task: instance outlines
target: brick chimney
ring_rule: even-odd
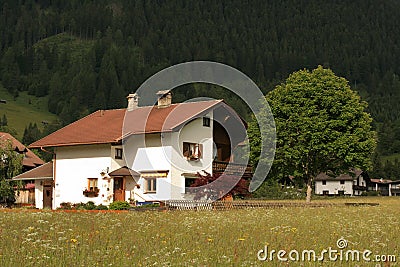
[[[158,108],[162,108],[169,107],[171,105],[172,101],[172,92],[169,90],[162,90],[157,92],[158,100]]]
[[[139,97],[135,92],[134,94],[130,94],[127,96],[128,102],[128,104],[127,111],[131,111],[139,107],[138,106]]]

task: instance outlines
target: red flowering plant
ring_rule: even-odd
[[[249,181],[241,177],[233,175],[227,175],[219,173],[212,175],[204,171],[205,175],[197,173],[198,178],[192,183],[188,189],[188,193],[194,194],[194,200],[207,199],[211,199],[215,200],[220,199],[226,195],[231,195],[235,197],[244,197],[250,195],[249,190],[248,192]],[[232,188],[233,183],[236,185]]]

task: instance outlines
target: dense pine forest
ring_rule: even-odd
[[[159,70],[177,63],[195,60],[210,60],[228,64],[242,71],[255,81],[265,93],[293,72],[303,68],[315,68],[318,64],[330,68],[338,75],[346,78],[350,84],[368,103],[379,138],[378,150],[374,158],[376,175],[400,178],[398,161],[382,163],[380,157],[400,153],[400,63],[400,2],[395,0],[380,1],[366,0],[344,1],[312,1],[300,0],[264,1],[260,0],[248,1],[179,1],[81,0],[43,0],[39,1],[3,0],[0,5],[0,83],[17,98],[22,90],[36,96],[49,96],[48,110],[58,115],[63,126],[95,110],[125,107],[127,93],[134,91],[146,79]],[[174,91],[174,100],[179,101],[196,96],[222,98],[244,114],[246,109],[239,100],[222,89],[203,85],[189,85]],[[36,128],[30,125],[24,141],[28,142],[37,137],[38,133],[27,135]]]

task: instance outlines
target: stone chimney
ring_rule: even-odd
[[[139,97],[135,92],[134,94],[130,94],[127,96],[128,102],[128,104],[127,111],[131,111],[139,107],[138,106]]]
[[[169,107],[171,105],[172,101],[172,92],[169,90],[162,90],[157,92],[158,100],[158,108],[162,108]]]

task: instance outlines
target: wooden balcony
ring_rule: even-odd
[[[246,165],[229,162],[217,161],[213,161],[213,167],[212,165],[213,174],[216,174],[225,172],[226,175],[242,175],[243,178],[252,178],[253,173],[252,166],[250,165]]]

